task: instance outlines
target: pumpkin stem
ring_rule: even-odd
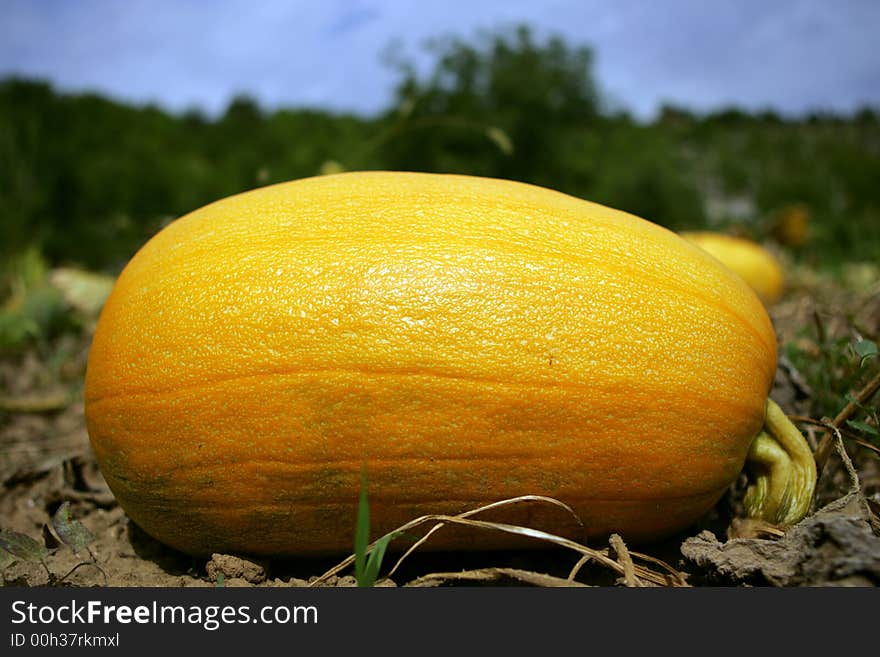
[[[779,525],[791,525],[802,519],[807,513],[811,505],[817,478],[817,470],[812,452],[803,436],[776,403],[767,399],[764,426],[750,447],[747,460],[754,473],[754,480],[747,490],[744,502],[749,515]]]

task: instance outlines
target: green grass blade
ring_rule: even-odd
[[[367,549],[369,542],[370,525],[369,504],[368,506],[366,471],[365,466],[362,471],[361,486],[358,505],[354,544],[355,564],[355,576],[359,586],[367,586],[364,583],[367,567]]]
[[[847,425],[848,425],[867,434],[870,434],[874,436],[880,436],[880,431],[878,428],[861,421],[857,420],[847,420]]]
[[[379,571],[388,545],[392,539],[394,535],[387,535],[379,539],[369,557],[364,575],[364,583],[358,585],[369,587],[373,586],[378,578]]]

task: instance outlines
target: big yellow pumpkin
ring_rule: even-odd
[[[271,186],[217,201],[172,223],[150,240],[124,269],[101,315],[89,357],[85,395],[88,431],[103,474],[127,514],[154,538],[194,555],[228,551],[266,556],[350,552],[362,469],[366,466],[374,536],[424,513],[453,513],[517,495],[549,495],[569,504],[582,519],[587,537],[619,532],[631,540],[657,538],[688,526],[714,505],[753,452],[768,477],[781,458],[759,440],[776,363],[776,336],[762,304],[746,285],[704,252],[663,228],[627,214],[542,188],[507,181],[448,175],[372,172],[325,176]],[[550,517],[525,504],[513,519],[582,539],[581,531],[566,515]],[[506,538],[452,534],[444,546],[502,546]],[[770,513],[784,519],[791,495],[773,483],[779,498]]]

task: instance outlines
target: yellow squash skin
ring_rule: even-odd
[[[779,301],[784,291],[784,274],[776,258],[768,251],[756,243],[746,239],[713,232],[683,232],[682,237],[701,247],[741,277],[758,295],[766,304],[771,305]]]
[[[145,245],[123,271],[100,317],[89,358],[85,393],[87,426],[102,472],[126,513],[153,537],[188,553],[232,552],[259,555],[295,555],[351,552],[362,465],[366,464],[374,537],[424,513],[457,513],[487,502],[525,494],[551,495],[575,508],[589,537],[620,531],[628,541],[658,538],[690,525],[713,505],[741,470],[753,439],[759,431],[776,364],[776,339],[765,309],[751,290],[710,256],[674,234],[640,218],[549,190],[513,182],[452,175],[372,172],[332,175],[276,185],[221,200],[173,222]],[[505,518],[582,539],[581,531],[564,515],[521,504]],[[505,534],[440,533],[430,547],[499,547],[509,544]]]

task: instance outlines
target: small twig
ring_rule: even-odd
[[[880,372],[865,385],[831,422],[832,427],[839,432],[841,425],[859,410],[880,388]],[[827,462],[832,447],[833,437],[832,432],[826,431],[819,443],[815,456],[819,476],[821,474]]]
[[[643,553],[629,550],[629,554],[632,558],[655,564],[666,570],[668,574],[659,573],[648,568],[634,563],[634,571],[637,577],[644,581],[663,586],[689,587],[685,575],[660,559]],[[573,567],[569,575],[569,579],[574,579],[585,564],[595,559],[589,554],[584,554]],[[606,548],[599,553],[604,557],[609,556]]]
[[[860,492],[861,486],[858,474],[847,452],[841,435],[839,431],[835,429],[833,433],[836,439],[833,443],[838,454],[850,479],[850,493]]]
[[[831,420],[826,418],[821,420],[817,420],[809,417],[792,415],[787,417],[793,422],[808,424],[815,427],[820,427],[828,431],[838,431],[843,437],[851,440],[859,444],[864,447],[877,451],[878,448],[863,441],[853,431],[840,427],[835,426]]]
[[[472,582],[492,582],[505,579],[511,579],[526,584],[543,587],[585,587],[589,585],[541,573],[511,568],[493,567],[476,570],[453,572],[439,572],[421,576],[405,585],[409,587],[422,587],[439,586],[451,582],[461,581]]]
[[[864,448],[868,449],[880,454],[880,448],[864,441],[856,438],[852,438],[853,442]]]
[[[106,573],[100,565],[93,561],[85,561],[79,563],[72,568],[63,576],[56,581],[60,584],[71,575],[78,569],[83,566],[94,566],[103,576],[104,580],[104,584],[106,587],[109,581]]]
[[[642,553],[630,550],[629,553],[631,557],[651,563],[659,566],[667,571],[670,575],[660,575],[663,579],[662,581],[653,578],[654,572],[637,565],[635,567],[637,572],[641,578],[663,585],[669,585],[670,583],[676,586],[680,586],[684,587],[688,586],[686,579],[686,575],[676,569],[661,559]],[[648,572],[652,576],[645,576]],[[672,576],[673,582],[669,581]]]
[[[642,587],[642,584],[635,575],[634,564],[625,544],[622,539],[618,534],[614,533],[609,537],[609,543],[617,556],[617,560],[623,570],[623,581],[626,587]]]
[[[592,556],[587,554],[586,554],[581,557],[573,567],[570,572],[567,579],[570,581],[574,581],[576,577],[579,573],[583,566],[592,560]]]
[[[788,416],[794,422],[809,422],[809,423],[805,430],[806,432],[806,439],[810,448],[814,454],[818,444],[816,436],[817,432],[817,426],[811,422],[815,422],[811,418],[801,419],[799,420],[794,418],[797,416]]]

